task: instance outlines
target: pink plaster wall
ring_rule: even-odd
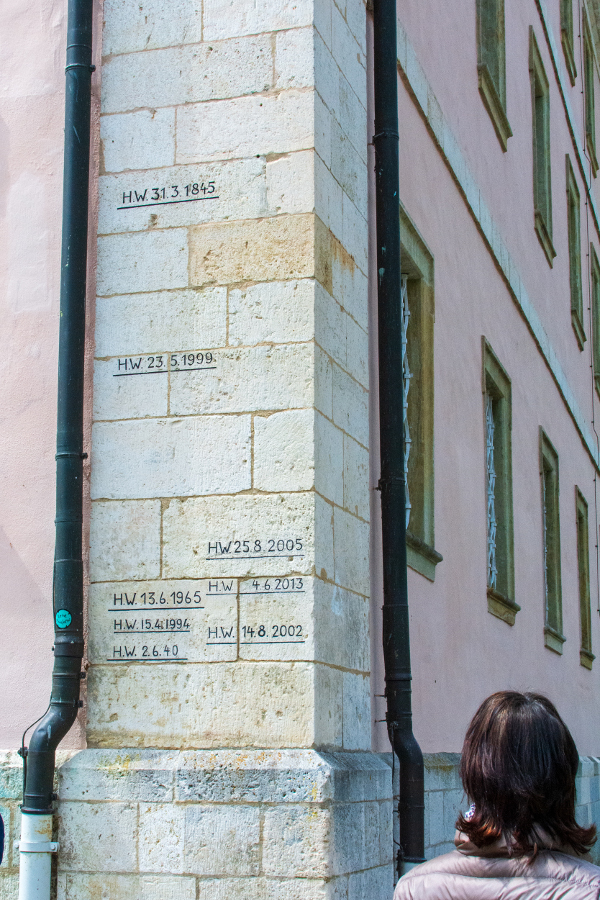
[[[592,673],[580,666],[574,485],[578,485],[589,503],[593,647],[600,650],[600,627],[597,613],[598,577],[596,566],[593,467],[553,381],[476,225],[404,82],[399,78],[401,200],[435,259],[435,493],[436,549],[444,555],[433,584],[409,570],[415,733],[424,751],[459,751],[467,723],[481,700],[492,691],[507,688],[542,690],[555,701],[572,729],[581,753],[598,754],[597,720],[600,676],[597,662]],[[571,327],[566,222],[565,153],[574,154],[534,0],[506,0],[508,114],[513,132],[507,153],[503,153],[476,87],[475,0],[446,4],[431,0],[407,0],[399,6],[399,16],[511,254],[584,414],[589,419],[599,410],[590,372],[590,339],[581,353]],[[481,335],[485,335],[512,380],[513,470],[516,601],[523,607],[513,628],[486,612],[486,516],[481,355]],[[544,605],[541,504],[538,449],[540,425],[544,428],[559,453],[563,608],[565,643],[562,657],[543,647]],[[529,25],[533,25],[550,83],[555,262],[551,270],[533,229],[531,106],[528,65]],[[384,718],[380,628],[381,585],[378,496],[373,490],[372,595],[372,629],[374,720]],[[377,483],[376,328],[372,328],[372,487]],[[373,748],[388,747],[384,723],[373,723]],[[371,256],[372,311],[375,307],[375,252]],[[585,255],[587,220],[582,208],[582,247]],[[556,12],[552,22],[559,51],[560,37]],[[584,256],[584,304],[587,308],[587,275]],[[373,192],[371,188],[371,225],[374,234]],[[599,245],[590,222],[590,238]]]
[[[2,657],[2,690],[0,694],[0,749],[17,749],[24,729],[44,712],[49,699],[53,659],[52,582],[54,539],[56,401],[64,110],[64,65],[66,38],[66,0],[2,0],[0,7],[0,312],[2,327],[2,351],[0,355],[0,653]],[[62,746],[82,746],[84,733],[78,721]]]

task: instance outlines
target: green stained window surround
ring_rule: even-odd
[[[491,119],[502,148],[506,152],[508,139],[513,134],[506,113],[505,29],[504,0],[477,0],[478,81],[480,94]]]
[[[560,0],[561,41],[567,70],[572,85],[574,85],[577,75],[574,52],[574,29],[573,0]]]
[[[515,601],[512,478],[512,458],[511,437],[512,425],[511,402],[511,381],[486,339],[482,338],[483,371],[482,384],[484,407],[487,528],[487,589],[488,611],[512,626],[520,607]]]
[[[407,495],[411,505],[407,512],[407,561],[411,568],[433,581],[437,564],[442,561],[442,555],[435,549],[434,516],[434,394],[434,352],[433,341],[435,309],[434,304],[434,268],[433,257],[405,211],[401,208],[401,266],[403,284],[405,355],[409,380],[405,424],[406,433],[410,435],[410,444],[408,448]]]
[[[586,340],[583,312],[583,304],[581,260],[580,205],[580,195],[575,176],[568,155],[566,159],[566,180],[568,243],[570,283],[571,311],[571,322],[581,351]]]
[[[576,511],[577,545],[578,574],[579,588],[581,640],[580,649],[580,664],[586,668],[591,669],[595,657],[592,652],[591,631],[590,578],[589,563],[589,541],[588,504],[577,487],[575,491]]]
[[[585,118],[586,146],[587,153],[590,160],[593,175],[596,176],[598,165],[596,149],[595,93],[595,57],[590,29],[585,13],[583,19],[583,66],[584,88]]]
[[[549,264],[552,268],[556,254],[552,242],[552,205],[550,139],[550,107],[549,84],[532,26],[530,28],[530,51],[529,62],[532,103],[533,186],[534,212],[534,227]]]
[[[540,428],[540,467],[542,507],[544,599],[545,612],[544,621],[544,638],[546,647],[562,655],[562,646],[565,640],[563,633],[561,571],[559,500],[559,478],[558,455],[544,431]]]

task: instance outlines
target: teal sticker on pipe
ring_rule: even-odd
[[[71,623],[72,617],[68,610],[62,609],[58,610],[55,617],[56,625],[61,629],[68,627]]]

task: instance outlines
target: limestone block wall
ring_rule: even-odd
[[[363,0],[255,4],[253,0],[130,4],[108,0],[104,7],[94,403],[91,466],[88,740],[91,746],[148,747],[296,746],[362,750],[370,748],[368,601],[367,229],[365,11]]]

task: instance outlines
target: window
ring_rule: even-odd
[[[503,150],[507,151],[507,142],[512,133],[506,114],[505,38],[504,0],[477,0],[478,77],[480,94],[488,112]]]
[[[556,253],[552,244],[552,212],[550,152],[549,97],[549,85],[532,27],[530,29],[530,70],[532,101],[533,169],[534,227],[551,267]]]
[[[580,212],[580,195],[570,161],[567,155],[566,164],[567,218],[571,307],[571,321],[581,351],[586,338],[583,320],[583,307],[581,261]]]
[[[433,446],[433,384],[434,271],[432,256],[405,212],[401,209],[401,255],[403,318],[403,360],[405,403],[404,414],[407,499],[407,557],[409,566],[432,581],[435,577],[435,567],[443,558],[434,548],[434,469]]]
[[[581,632],[580,661],[582,666],[591,669],[594,658],[592,651],[591,636],[590,578],[589,571],[589,540],[588,517],[588,505],[580,491],[576,487],[576,516],[577,538],[577,550],[579,585],[580,615]]]
[[[595,101],[594,79],[595,58],[589,26],[584,15],[583,20],[583,67],[584,79],[586,147],[592,168],[593,176],[597,174],[598,166],[596,151]]]
[[[513,626],[519,608],[514,599],[513,508],[512,499],[511,442],[511,382],[484,337],[483,342],[483,390],[486,444],[485,448],[487,501],[487,595],[489,612]]]
[[[562,653],[562,645],[565,640],[562,630],[562,603],[560,553],[559,488],[558,457],[554,448],[544,432],[540,429],[540,464],[542,504],[543,550],[543,563],[545,610],[545,620],[544,631],[546,647],[558,653]]]
[[[572,86],[575,82],[577,74],[574,55],[574,31],[573,8],[573,0],[560,0],[561,39],[566,66]]]
[[[591,291],[591,297],[593,321],[593,357],[594,377],[596,389],[600,395],[600,266],[596,252],[593,245],[590,245]]]

